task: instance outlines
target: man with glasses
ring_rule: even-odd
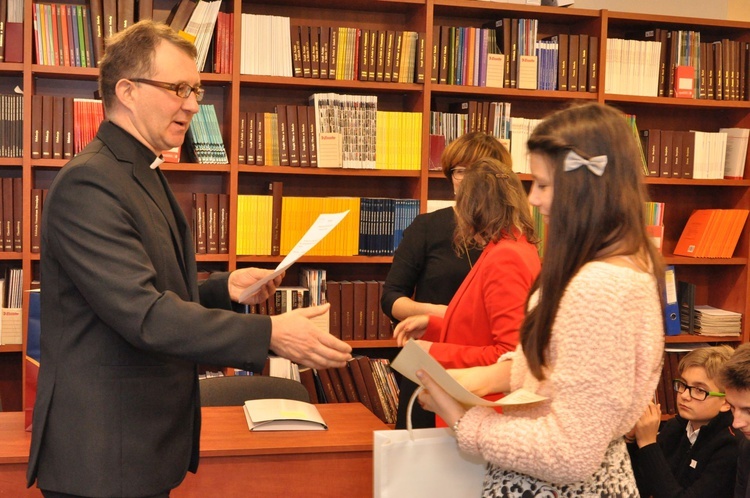
[[[678,364],[679,376],[671,382],[676,396],[677,415],[665,423],[660,431],[661,414],[660,405],[652,403],[637,423],[633,432],[626,437],[636,479],[641,496],[657,498],[681,496],[731,498],[733,493],[739,438],[732,429],[732,415],[719,379],[719,370],[732,354],[732,347],[724,346],[700,348],[687,353]]]
[[[740,446],[740,453],[737,466],[737,472],[734,495],[735,498],[750,498],[750,440],[750,391],[750,344],[746,343],[739,346],[731,357],[723,366],[720,372],[720,379],[724,386],[726,394],[726,401],[730,405],[734,418],[733,427],[744,436]]]
[[[315,327],[310,319],[325,312],[326,306],[298,310],[273,317],[233,313],[231,306],[248,286],[269,274],[269,270],[246,268],[210,276],[200,287],[197,283],[195,253],[189,224],[159,167],[161,152],[181,145],[204,92],[195,63],[196,49],[164,24],[142,21],[108,39],[106,52],[100,64],[99,85],[107,118],[101,125],[95,139],[57,174],[46,198],[42,223],[41,262],[41,358],[28,472],[28,486],[36,480],[45,497],[166,497],[184,478],[187,471],[197,470],[200,421],[197,363],[237,367],[258,372],[262,369],[269,351],[314,368],[345,366],[352,348]],[[248,302],[261,302],[280,284],[280,277],[264,285]]]

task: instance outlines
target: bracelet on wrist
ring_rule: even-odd
[[[463,417],[463,415],[456,420],[452,426],[452,431],[455,433],[457,433],[459,428],[460,423]]]

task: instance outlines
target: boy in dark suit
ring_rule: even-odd
[[[726,394],[726,401],[730,405],[734,420],[732,426],[744,435],[744,439],[740,445],[740,452],[737,467],[737,474],[734,494],[734,498],[750,498],[750,440],[750,389],[750,344],[746,343],[739,346],[731,357],[723,366],[720,372],[720,380],[724,386]]]
[[[732,429],[732,415],[718,378],[719,369],[730,357],[733,351],[730,346],[698,348],[684,356],[679,364],[679,376],[672,384],[675,391],[678,415],[666,422],[660,432],[661,411],[659,405],[651,404],[638,421],[634,429],[626,438],[639,490],[642,496],[665,498],[678,496],[728,498],[732,497],[738,450],[738,445],[741,439]]]

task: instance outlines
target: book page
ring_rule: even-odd
[[[475,395],[466,389],[457,381],[433,358],[418,345],[416,341],[410,339],[391,364],[393,368],[417,384],[422,385],[416,375],[417,370],[424,370],[434,379],[436,383],[455,399],[466,406],[503,406],[525,404],[542,401],[548,398],[526,390],[520,389],[508,394],[504,398],[494,401],[487,400]]]
[[[243,409],[248,423],[249,430],[254,431],[306,430],[327,430],[327,426],[318,410],[313,404],[297,400],[283,399],[258,399],[245,401]]]
[[[248,298],[254,294],[266,283],[282,273],[319,242],[343,220],[349,212],[349,210],[340,213],[326,214],[319,215],[317,219],[295,246],[276,268],[272,273],[245,289],[240,296],[240,302],[244,302]]]

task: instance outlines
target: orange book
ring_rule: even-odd
[[[735,248],[748,217],[748,210],[740,209],[731,209],[732,217],[729,230],[724,242],[724,244],[718,257],[727,258],[732,258]]]
[[[707,226],[695,251],[695,257],[710,257],[710,247],[712,242],[719,233],[719,229],[721,214],[718,210],[711,209],[711,214]]]
[[[685,226],[674,250],[674,255],[679,256],[697,257],[697,250],[699,245],[708,229],[713,210],[711,209],[694,210]]]
[[[702,209],[693,211],[674,250],[674,255],[680,256],[713,258],[730,257],[734,251],[748,215],[748,210],[740,209]]]

